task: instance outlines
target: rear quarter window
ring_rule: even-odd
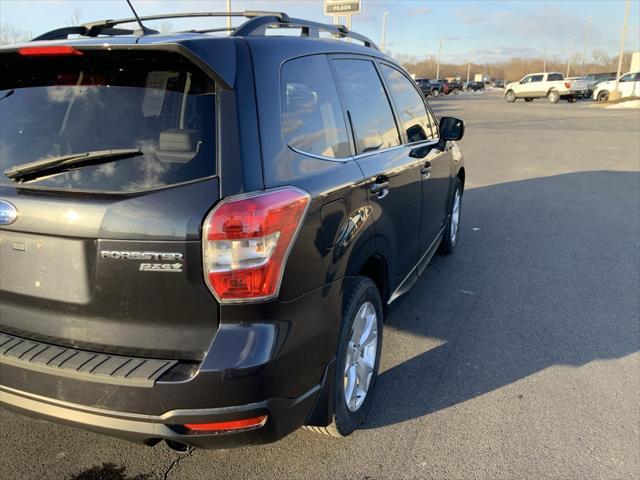
[[[333,158],[345,158],[351,155],[346,125],[339,98],[327,58],[323,55],[315,55],[291,60],[283,65],[281,75],[281,92],[282,132],[286,144],[302,152]]]

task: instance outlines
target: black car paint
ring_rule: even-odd
[[[168,188],[128,195],[96,195],[89,192],[67,193],[1,186],[0,196],[12,202],[21,213],[18,222],[1,228],[3,235],[28,244],[26,265],[47,261],[45,256],[32,256],[38,242],[54,252],[77,249],[84,252],[84,262],[73,267],[85,295],[60,301],[65,280],[39,291],[0,291],[0,330],[28,339],[99,352],[181,360],[179,367],[163,375],[151,389],[57,376],[0,363],[2,401],[8,408],[150,444],[165,438],[204,448],[276,440],[303,424],[326,425],[330,420],[334,361],[342,312],[342,297],[357,274],[372,276],[386,302],[407,290],[435,251],[446,219],[453,177],[465,178],[461,157],[452,161],[452,143],[441,139],[342,160],[320,158],[296,152],[283,143],[280,124],[279,68],[286,60],[312,54],[349,54],[396,65],[388,56],[369,48],[328,40],[265,37],[218,39],[197,35],[109,38],[109,48],[102,39],[64,42],[82,50],[110,48],[179,51],[211,74],[217,83],[218,138],[217,177]],[[295,186],[310,193],[312,200],[301,230],[288,259],[278,299],[256,304],[218,305],[203,282],[200,243],[202,221],[219,198],[285,185]],[[135,264],[100,258],[98,251],[150,249],[185,254],[185,275],[160,278],[134,271]],[[231,435],[189,435],[174,425],[191,421],[209,422],[237,418],[256,412],[270,413],[268,424],[257,431]],[[382,175],[389,179],[389,193],[383,198],[370,191],[371,184]],[[64,211],[81,211],[83,222],[72,221]],[[20,254],[11,250],[6,258]]]

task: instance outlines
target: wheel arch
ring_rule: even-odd
[[[465,183],[466,175],[465,168],[461,166],[456,175],[459,180],[461,185],[462,191],[464,194]]]
[[[377,287],[384,305],[390,294],[389,289],[389,272],[386,260],[383,255],[379,253],[375,253],[366,260],[358,271],[358,275],[366,277],[372,280]]]

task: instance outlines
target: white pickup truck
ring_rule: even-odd
[[[570,102],[575,102],[577,98],[583,96],[588,89],[587,81],[578,79],[565,80],[562,74],[557,72],[547,72],[545,73],[536,73],[527,75],[517,82],[508,83],[505,87],[505,98],[508,102],[513,103],[519,98],[524,98],[528,103],[536,98],[546,97],[550,103],[557,103],[562,97]]]

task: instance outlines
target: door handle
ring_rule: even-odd
[[[427,161],[421,168],[421,174],[426,178],[424,179],[428,179],[431,177],[432,163]]]
[[[374,194],[379,198],[383,198],[387,195],[389,191],[390,185],[389,181],[383,180],[378,180],[370,187],[370,191]]]

